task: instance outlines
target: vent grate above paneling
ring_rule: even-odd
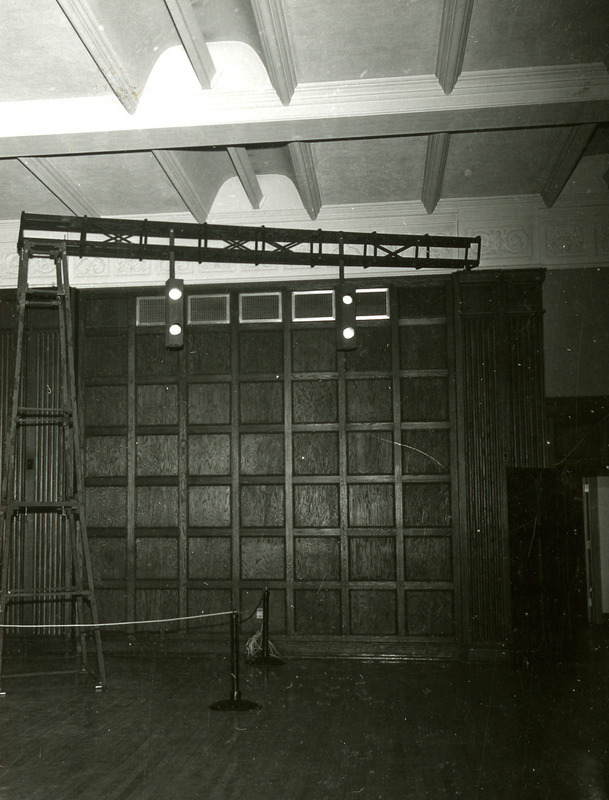
[[[239,294],[239,319],[241,323],[250,322],[282,322],[282,312],[281,293],[275,292],[273,293],[263,293]]]
[[[192,324],[226,324],[230,322],[229,299],[229,294],[223,294],[219,295],[197,295],[189,296],[188,301],[188,322]]]
[[[369,289],[356,289],[356,319],[360,320],[389,319],[389,293],[387,288],[373,288]]]
[[[152,297],[138,297],[136,305],[136,326],[142,326],[164,325],[165,321],[165,300],[164,296],[154,296]]]
[[[299,322],[325,320],[334,320],[335,316],[334,293],[331,289],[329,290],[295,291],[292,294],[292,319]]]

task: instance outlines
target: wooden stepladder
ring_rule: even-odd
[[[0,601],[0,694],[2,685],[5,633],[30,629],[28,633],[62,635],[80,663],[76,669],[57,669],[53,673],[88,672],[93,676],[97,689],[102,689],[106,679],[85,514],[83,466],[76,388],[73,325],[66,248],[59,239],[56,247],[38,252],[34,243],[25,240],[20,249],[17,297],[18,302],[14,378],[6,438],[1,492],[2,534]],[[43,313],[47,337],[47,361],[53,361],[53,385],[46,384],[40,391],[39,357],[31,343],[40,324],[35,317]],[[31,288],[28,283],[29,262],[33,258],[49,258],[54,264],[54,285],[47,288]],[[89,668],[88,645],[92,640],[96,654],[96,668]],[[11,676],[40,674],[20,672]]]

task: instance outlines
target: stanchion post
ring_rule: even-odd
[[[263,591],[262,603],[263,607],[262,638],[261,654],[252,658],[249,663],[253,665],[268,666],[278,666],[284,663],[282,659],[270,652],[269,645],[269,601],[270,593],[267,587]]]
[[[230,620],[230,639],[231,683],[231,696],[227,699],[221,700],[214,703],[209,706],[210,710],[227,711],[248,711],[260,709],[261,705],[253,701],[247,700],[242,698],[239,684],[239,613],[233,610]]]

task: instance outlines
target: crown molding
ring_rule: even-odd
[[[439,133],[431,134],[428,138],[424,171],[422,193],[422,202],[429,214],[433,213],[440,198],[448,155],[450,140],[450,133]]]
[[[317,219],[322,204],[311,144],[307,142],[290,142],[287,146],[294,174],[294,182],[306,210],[312,220]]]
[[[192,215],[197,222],[205,222],[210,208],[196,186],[190,178],[188,170],[183,164],[182,157],[179,151],[161,150],[154,150],[153,154],[158,163]]]
[[[552,165],[541,192],[545,204],[550,208],[554,205],[582,156],[588,143],[596,127],[595,123],[573,127],[568,130],[562,145]]]
[[[228,146],[227,151],[236,173],[251,204],[252,208],[258,209],[263,201],[263,193],[257,177],[254,171],[246,148],[242,147],[234,147]]]

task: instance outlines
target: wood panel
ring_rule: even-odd
[[[446,527],[451,525],[451,514],[450,487],[448,483],[406,483],[403,488],[404,513],[403,511],[404,525],[410,527]]]
[[[448,357],[447,348],[447,330],[445,324],[407,324],[400,326],[400,365],[402,370],[439,369],[446,369]]]
[[[446,429],[424,429],[420,430],[404,429],[402,433],[401,449],[402,465],[402,471],[404,475],[422,475],[445,474],[449,473],[451,466],[450,443],[450,431]]]
[[[281,330],[251,330],[249,331],[241,331],[239,337],[239,367],[241,374],[262,373],[283,374],[283,334]]]
[[[338,419],[337,385],[335,381],[325,380],[295,381],[292,387],[293,405],[293,423],[335,423]]]
[[[406,377],[401,379],[401,418],[403,422],[409,422],[444,421],[448,420],[448,384],[445,377],[425,376],[423,377]]]
[[[284,486],[272,484],[270,485],[245,485],[241,487],[240,499],[241,515],[241,523],[243,527],[282,527],[285,522],[284,493]]]
[[[191,434],[188,438],[188,466],[189,474],[205,476],[216,475],[229,475],[231,463],[231,445],[230,434]]]
[[[231,423],[231,384],[223,383],[191,383],[188,387],[188,420],[189,424],[224,425]]]
[[[211,485],[207,486],[189,486],[189,525],[196,527],[229,527],[231,523],[231,487],[227,485]]]
[[[346,353],[345,364],[347,372],[381,371],[390,372],[392,367],[391,331],[389,327],[383,325],[371,326],[357,325],[357,349]]]
[[[335,589],[316,590],[298,589],[294,592],[295,602],[295,632],[299,634],[310,634],[338,635],[341,631],[341,592]]]
[[[408,590],[406,594],[406,612],[408,633],[412,635],[429,636],[449,636],[453,634],[454,630],[453,597],[452,592],[435,590],[430,591]]]
[[[339,537],[319,536],[296,536],[294,544],[294,553],[295,565],[294,576],[297,581],[335,581],[340,579],[341,568],[340,551],[340,541]]]
[[[292,334],[292,355],[293,371],[297,373],[332,372],[337,371],[337,358],[334,328],[325,329],[293,329]]]
[[[349,541],[349,579],[355,581],[392,581],[396,579],[395,537],[360,537],[350,536]]]
[[[282,423],[284,419],[283,387],[281,383],[268,381],[264,382],[240,382],[240,422],[247,424]]]
[[[284,433],[241,433],[240,438],[240,471],[242,475],[284,475]]]
[[[165,333],[146,333],[135,337],[135,370],[137,376],[164,377],[172,377],[178,375],[178,351],[168,349],[165,345]]]
[[[157,579],[177,579],[178,565],[178,538],[158,537],[144,537],[136,539],[136,576],[137,580],[146,579],[159,580]]]
[[[226,537],[196,537],[190,536],[188,543],[188,578],[193,579],[226,580],[231,579],[231,540]]]
[[[351,633],[357,635],[391,635],[397,632],[396,596],[394,591],[370,589],[356,589],[350,591],[350,611]]]
[[[366,431],[348,432],[347,437],[347,474],[352,475],[369,475],[373,474],[384,475],[392,474],[394,469],[393,457],[394,447],[391,431],[373,430],[375,431]]]
[[[189,345],[186,353],[187,363],[187,370],[189,375],[214,375],[229,374],[231,370],[231,351],[230,332],[225,330],[220,331],[209,329],[202,332],[190,330],[188,334],[188,341]]]
[[[127,426],[127,388],[123,385],[113,385],[109,386],[95,385],[93,386],[85,386],[83,393],[84,412],[83,417],[85,426],[94,427]]]
[[[117,528],[125,528],[127,521],[127,490],[123,487],[99,487],[87,486],[86,491],[86,501],[87,521],[89,527]]]
[[[294,485],[294,526],[301,528],[331,528],[339,525],[339,499],[338,486],[333,484],[317,484],[313,485]]]
[[[151,384],[137,386],[136,393],[136,420],[138,425],[162,425],[177,424],[178,418],[178,387],[174,384]]]
[[[368,422],[372,423],[391,422],[393,418],[392,380],[387,378],[346,380],[346,416],[348,422]]]
[[[93,567],[95,586],[103,585],[107,581],[115,581],[124,580],[127,575],[126,550],[126,537],[90,537],[90,550]]]
[[[179,615],[179,598],[177,590],[161,588],[151,589],[136,588],[135,594],[137,619],[150,621],[155,620],[176,619]],[[155,624],[146,624],[146,631],[177,631],[179,626],[177,622],[159,622]]]
[[[241,577],[245,580],[283,580],[285,576],[285,541],[278,537],[248,537],[241,537]]]
[[[108,476],[126,476],[127,466],[127,447],[126,436],[88,436],[85,441],[85,477]]]
[[[348,488],[349,526],[354,527],[364,527],[387,526],[391,527],[395,524],[394,497],[395,490],[393,484],[352,484]]]
[[[154,486],[137,486],[135,492],[135,524],[139,527],[177,527],[178,515],[178,493],[177,486],[166,486],[156,485]]]
[[[136,469],[137,475],[145,476],[164,475],[178,475],[178,437],[174,435],[148,435],[138,434],[136,441]]]
[[[430,536],[421,537],[417,536],[406,537],[404,544],[405,574],[406,581],[420,582],[452,581],[452,553],[451,542],[448,537]]]
[[[303,432],[293,434],[293,461],[294,475],[337,475],[339,470],[338,434],[334,432]]]
[[[126,377],[127,373],[127,336],[123,333],[111,335],[100,335],[87,337],[86,352],[84,358],[84,377],[91,378]]]

